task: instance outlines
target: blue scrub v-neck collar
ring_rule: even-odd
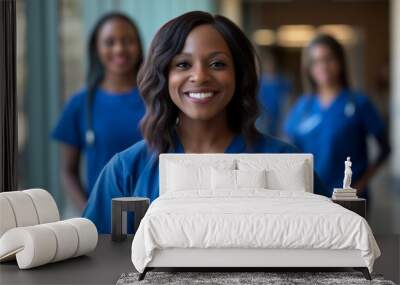
[[[245,141],[242,135],[240,134],[235,134],[230,143],[226,149],[225,149],[224,153],[237,153],[244,152],[246,147]],[[175,133],[175,153],[185,153],[184,150],[183,146],[176,132]]]
[[[336,97],[328,106],[322,106],[322,105],[317,94],[317,96],[315,96],[315,101],[318,109],[322,112],[327,112],[335,108],[333,107],[339,103],[346,95],[347,93],[346,89],[341,89]]]
[[[127,91],[121,92],[116,92],[108,91],[100,87],[98,90],[99,94],[105,97],[114,99],[115,98],[124,98],[137,95],[138,93],[138,87],[136,86]]]

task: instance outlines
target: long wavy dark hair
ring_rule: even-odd
[[[175,128],[179,110],[177,106],[173,103],[169,96],[168,83],[169,66],[173,58],[180,53],[184,46],[186,38],[193,29],[201,25],[211,25],[220,33],[226,42],[232,55],[235,68],[235,78],[236,86],[234,94],[227,106],[228,126],[233,132],[243,134],[248,145],[252,144],[260,134],[255,127],[255,122],[258,116],[259,109],[257,101],[258,81],[258,75],[259,67],[255,51],[251,43],[240,29],[228,19],[219,15],[213,16],[209,13],[198,11],[192,11],[184,14],[169,21],[160,28],[152,41],[147,57],[138,75],[138,87],[146,105],[146,113],[141,123],[142,133],[150,148],[156,150],[158,153],[172,151],[175,146]]]
[[[321,45],[328,47],[332,52],[339,65],[339,79],[341,87],[346,89],[350,87],[348,76],[346,60],[344,48],[342,46],[335,38],[329,35],[325,34],[319,34],[313,38],[303,52],[303,63],[302,61],[303,69],[303,83],[306,90],[310,92],[314,93],[318,92],[318,87],[314,79],[313,79],[310,71],[312,66],[311,51],[314,47]]]
[[[99,32],[103,26],[105,24],[109,21],[114,20],[122,20],[128,23],[132,27],[136,34],[138,43],[139,51],[137,62],[135,69],[137,71],[139,70],[143,62],[143,51],[141,38],[137,26],[133,20],[125,14],[117,12],[112,12],[104,15],[98,20],[93,29],[90,35],[88,43],[87,52],[89,60],[88,65],[87,76],[86,80],[88,96],[87,97],[87,104],[88,118],[92,118],[90,117],[91,109],[94,99],[95,94],[98,87],[104,79],[105,73],[105,69],[102,63],[101,63],[97,48],[97,45]],[[88,125],[88,129],[91,130],[92,125],[89,119]]]

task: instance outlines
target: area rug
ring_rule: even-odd
[[[360,272],[148,272],[144,280],[138,281],[139,273],[130,273],[122,274],[116,284],[119,285],[126,285],[141,284],[139,285],[151,284],[164,285],[162,284],[181,285],[192,284],[235,285],[257,284],[276,285],[320,284],[329,285],[344,285],[348,284],[354,285],[363,284],[396,285],[391,281],[386,280],[380,275],[372,275],[373,281],[366,280]]]

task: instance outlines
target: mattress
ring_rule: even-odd
[[[228,193],[223,191],[220,195],[200,196],[197,191],[185,191],[166,193],[154,201],[143,219],[135,235],[132,245],[132,261],[135,267],[139,272],[143,272],[148,263],[153,259],[155,250],[175,248],[183,249],[187,248],[196,249],[240,248],[251,249],[306,249],[359,250],[366,265],[371,272],[376,258],[380,256],[380,251],[369,226],[364,218],[332,202],[328,198],[307,192],[257,189],[247,189]]]

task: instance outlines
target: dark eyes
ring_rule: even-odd
[[[220,61],[214,61],[216,62],[212,62],[211,65],[213,67],[217,69],[220,69],[226,66],[226,64],[224,62]]]
[[[182,61],[184,62],[179,62],[175,65],[180,69],[186,69],[190,67],[190,64],[188,62]]]
[[[104,41],[104,45],[107,47],[112,47],[113,46],[115,41],[112,39],[108,39]]]
[[[123,37],[125,38],[121,38],[120,40],[112,38],[107,38],[109,39],[104,40],[104,45],[108,48],[110,48],[118,42],[125,46],[131,44],[133,41],[133,39],[128,37]]]
[[[224,62],[220,61],[213,61],[215,62],[211,62],[209,66],[214,69],[221,69],[225,67],[227,65]],[[176,65],[178,68],[183,70],[187,69],[191,67],[191,65],[190,63],[186,61],[181,61],[183,62],[178,62]]]

